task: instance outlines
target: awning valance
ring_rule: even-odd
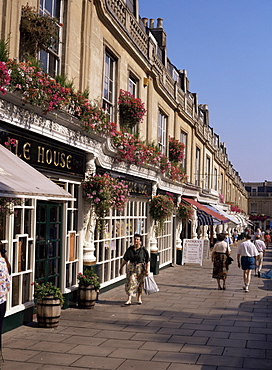
[[[41,173],[15,155],[10,151],[1,145],[0,146],[0,197],[15,197],[26,198],[30,197],[40,199],[71,199],[72,195],[49,179]]]
[[[182,197],[182,200],[194,206],[198,209],[198,214],[201,212],[204,213],[211,217],[206,218],[206,221],[198,215],[199,222],[202,225],[207,225],[220,224],[229,222],[229,219],[210,209],[206,206],[190,198],[188,198]],[[210,222],[208,223],[201,223],[203,222]],[[212,219],[212,224],[211,222]]]

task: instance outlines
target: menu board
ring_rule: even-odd
[[[196,239],[185,239],[184,238],[183,243],[183,244],[182,265],[186,263],[190,263],[199,264],[202,266],[203,258],[204,240]]]

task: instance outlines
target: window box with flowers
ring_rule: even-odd
[[[264,221],[269,217],[264,214],[252,214],[249,216],[249,220],[254,221]]]
[[[174,209],[174,203],[172,199],[172,198],[167,195],[158,195],[153,197],[150,203],[150,207],[149,212],[153,220],[156,221],[157,225],[156,232],[157,235],[161,233],[162,233],[163,229],[164,222],[169,218],[172,216]]]
[[[128,186],[121,181],[116,178],[112,178],[109,174],[104,174],[102,175],[94,175],[89,177],[82,182],[85,198],[90,204],[94,209],[97,219],[99,222],[101,228],[104,223],[104,218],[109,210],[110,208],[114,208],[122,212],[129,197]]]
[[[78,297],[78,304],[79,308],[89,309],[93,309],[95,304],[100,287],[99,279],[98,275],[94,273],[94,271],[92,267],[90,267],[85,269],[83,273],[78,273],[77,278],[79,282]]]
[[[146,112],[145,107],[144,109],[144,104],[141,100],[141,99],[135,97],[131,94],[128,92],[121,89],[118,102],[121,122],[121,126],[128,130],[129,132],[137,125],[142,122],[144,116]]]

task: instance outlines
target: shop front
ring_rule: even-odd
[[[95,255],[95,268],[100,278],[102,288],[110,285],[124,279],[124,275],[120,276],[119,271],[122,261],[123,256],[127,248],[132,244],[134,234],[138,233],[142,235],[142,244],[147,247],[149,243],[150,218],[148,210],[148,206],[152,191],[152,186],[151,181],[146,180],[133,176],[125,175],[121,173],[109,171],[111,176],[121,179],[128,187],[130,196],[125,208],[122,212],[115,209],[110,209],[105,219],[105,224],[103,230],[96,228],[94,237]],[[102,173],[105,171],[98,167],[97,172]]]
[[[2,174],[0,191],[1,197],[16,197],[22,199],[21,203],[14,206],[14,212],[1,218],[0,239],[5,246],[12,268],[12,282],[11,291],[8,296],[6,317],[3,330],[11,329],[31,320],[33,309],[33,288],[31,284],[34,280],[40,282],[51,282],[62,289],[66,294],[67,305],[69,294],[77,288],[77,276],[82,260],[80,249],[80,243],[83,205],[80,185],[85,173],[85,153],[82,151],[48,137],[1,122],[0,127],[1,159],[1,170]],[[5,168],[5,156],[10,157],[15,162]]]

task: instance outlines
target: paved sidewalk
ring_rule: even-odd
[[[159,293],[144,297],[142,305],[123,306],[126,297],[123,285],[100,295],[100,299],[93,310],[82,310],[75,308],[62,311],[60,326],[55,329],[46,329],[38,328],[36,323],[18,328],[3,335],[4,370],[38,369],[57,370],[79,369],[158,370],[198,370],[267,369],[272,370],[272,280],[262,279],[253,275],[249,293],[243,291],[242,271],[238,269],[236,262],[236,248],[233,249],[234,262],[230,267],[226,290],[219,291],[215,280],[211,278],[211,261],[205,261],[202,267],[195,265],[175,266],[163,270],[155,277],[160,289]],[[272,268],[272,249],[270,248],[264,262],[263,273]]]

